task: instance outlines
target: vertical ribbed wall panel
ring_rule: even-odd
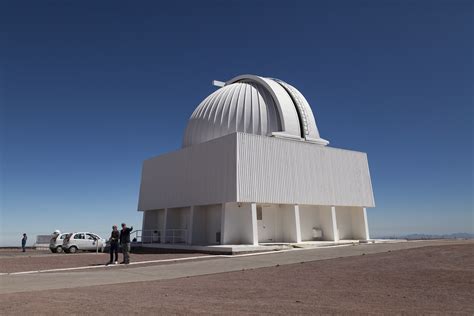
[[[247,202],[289,204],[330,205],[374,207],[374,201],[366,154],[359,152],[330,148],[302,142],[238,133],[237,138],[238,149],[237,154],[237,176],[238,202]]]
[[[144,161],[139,200],[139,210],[145,210],[235,202],[250,202],[259,203],[374,207],[374,201],[366,153],[358,152],[325,147],[310,143],[242,133],[234,133],[214,140],[189,147]]]
[[[145,161],[143,166],[138,209],[143,210],[223,203],[230,201],[236,201],[236,134],[232,134],[217,139],[156,157]]]

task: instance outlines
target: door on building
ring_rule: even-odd
[[[271,218],[270,213],[271,210],[264,210],[262,206],[257,206],[257,217],[258,235],[259,243],[268,243],[273,242],[272,226],[270,222]]]

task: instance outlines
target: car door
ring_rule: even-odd
[[[95,249],[96,245],[95,247],[96,242],[95,238],[90,234],[89,233],[85,233],[84,236],[84,250],[90,250]]]
[[[79,249],[83,250],[86,249],[87,244],[85,240],[85,234],[83,233],[77,233],[73,235],[72,240],[73,238],[72,242],[68,243],[71,245],[69,246],[75,246]]]
[[[96,250],[97,246],[98,241],[99,243],[97,236],[94,235],[90,233],[88,233],[86,234],[87,250]],[[100,245],[99,246],[100,248]]]
[[[98,241],[98,244],[99,242],[98,247],[99,249],[103,247],[105,247],[105,239],[104,239],[98,235],[97,235],[93,233],[90,234]]]

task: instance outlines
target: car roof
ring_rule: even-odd
[[[79,232],[74,232],[72,233],[73,235],[78,234],[91,234],[96,236],[101,237],[101,236],[95,233],[82,231],[77,231]]]

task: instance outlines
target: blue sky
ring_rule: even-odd
[[[20,239],[23,232],[33,235],[54,230],[89,230],[106,234],[112,224],[123,221],[141,227],[141,214],[136,212],[141,166],[143,159],[179,148],[187,120],[196,106],[215,89],[210,83],[213,79],[226,80],[236,75],[247,73],[280,78],[297,87],[312,105],[322,137],[331,141],[331,146],[366,151],[368,155],[377,208],[368,210],[371,235],[425,233],[474,232],[473,207],[473,1],[386,1],[175,1],[168,3],[157,1],[3,1],[0,5],[0,55],[1,209],[0,244],[8,244]]]

